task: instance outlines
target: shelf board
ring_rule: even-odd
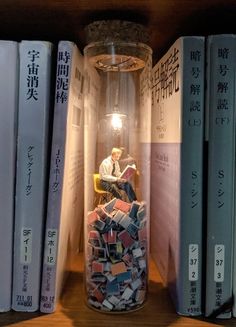
[[[110,314],[97,312],[87,307],[85,300],[83,282],[83,254],[80,254],[74,262],[73,268],[65,285],[63,293],[57,308],[56,312],[51,314],[10,312],[0,314],[0,326],[9,326],[14,324],[14,326],[51,326],[70,326],[102,327],[138,326],[142,327],[147,326],[168,326],[191,327],[220,326],[220,325],[233,327],[236,326],[236,319],[208,321],[203,318],[197,318],[183,317],[176,314],[167,290],[162,284],[160,276],[152,259],[150,260],[149,287],[148,299],[144,307],[138,311],[120,314]]]
[[[162,56],[176,38],[182,35],[204,35],[216,33],[233,33],[235,29],[236,5],[235,0],[204,0],[200,1],[192,0],[180,0],[176,1],[170,0],[97,0],[90,1],[86,0],[40,0],[36,1],[28,0],[0,0],[0,17],[1,39],[42,39],[56,41],[63,39],[71,40],[76,42],[82,52],[86,42],[84,32],[84,27],[88,24],[95,20],[108,19],[120,19],[129,20],[144,24],[148,28],[150,36],[150,44],[154,52],[154,61]]]

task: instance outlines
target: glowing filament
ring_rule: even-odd
[[[122,122],[121,115],[116,113],[112,114],[112,116],[111,123],[114,130],[121,130],[122,128]]]

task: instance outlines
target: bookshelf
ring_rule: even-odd
[[[192,327],[228,326],[231,327],[236,326],[236,319],[209,321],[203,318],[198,318],[182,317],[176,314],[168,294],[167,289],[162,286],[159,274],[152,260],[150,262],[150,273],[149,294],[148,299],[144,307],[136,312],[120,314],[111,314],[99,313],[87,307],[84,301],[83,290],[83,256],[81,253],[74,262],[73,270],[65,286],[61,300],[55,313],[51,314],[29,313],[21,313],[13,312],[0,314],[0,326],[31,326],[38,327],[47,325],[50,326],[64,326],[103,327],[138,326],[142,327],[151,326],[158,326],[162,327],[167,326]]]
[[[204,35],[212,33],[225,33],[235,31],[235,26],[236,4],[234,0],[204,0],[200,1],[194,0],[180,0],[176,1],[170,0],[122,0],[118,1],[112,0],[50,0],[46,1],[42,0],[35,1],[27,0],[2,0],[0,3],[0,15],[1,39],[42,39],[54,41],[61,39],[68,39],[76,42],[81,51],[85,44],[84,27],[89,23],[95,20],[106,19],[122,19],[134,21],[146,25],[150,34],[150,44],[153,49],[154,62],[161,57],[178,36],[185,35]]]
[[[28,0],[1,0],[0,5],[0,17],[1,39],[19,40],[24,39],[42,39],[54,42],[63,39],[76,41],[81,51],[85,45],[84,27],[92,21],[102,19],[123,19],[145,24],[150,32],[150,44],[154,52],[153,59],[154,63],[160,58],[174,41],[181,35],[204,35],[216,33],[231,33],[236,32],[235,22],[236,12],[236,0],[204,0],[200,1],[194,0],[118,0],[47,0],[40,0],[36,1]],[[133,313],[121,315],[109,315],[98,313],[87,308],[83,299],[83,260],[81,254],[75,262],[74,268],[66,285],[57,311],[49,316],[37,313],[20,313],[12,312],[0,314],[0,326],[39,326],[47,324],[51,326],[112,326],[120,326],[126,324],[133,326],[211,326],[215,325],[236,326],[236,319],[224,321],[219,320],[211,321],[201,318],[196,319],[181,317],[176,314],[166,289],[162,286],[159,274],[152,261],[150,268],[150,289],[148,302],[143,309]]]

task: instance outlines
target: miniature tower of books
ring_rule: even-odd
[[[84,48],[85,62],[85,103],[84,147],[85,159],[84,164],[85,182],[85,286],[88,305],[98,311],[115,312],[122,312],[135,310],[142,307],[146,300],[148,283],[149,225],[150,171],[151,114],[151,92],[150,83],[152,49],[147,45],[148,39],[148,33],[142,25],[125,21],[114,20],[110,21],[97,21],[87,26],[86,30],[88,45]]]

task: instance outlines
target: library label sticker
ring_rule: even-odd
[[[198,244],[189,244],[189,281],[196,281],[198,280],[199,258],[199,249]]]
[[[215,245],[214,256],[214,281],[217,282],[223,282],[224,280],[224,274],[225,256],[225,246],[221,244],[217,244]]]
[[[32,259],[32,228],[28,228],[24,227],[21,229],[20,246],[20,263],[23,264],[30,264]]]
[[[45,246],[44,264],[48,265],[52,266],[56,264],[57,243],[58,234],[57,229],[47,229],[46,235]]]

